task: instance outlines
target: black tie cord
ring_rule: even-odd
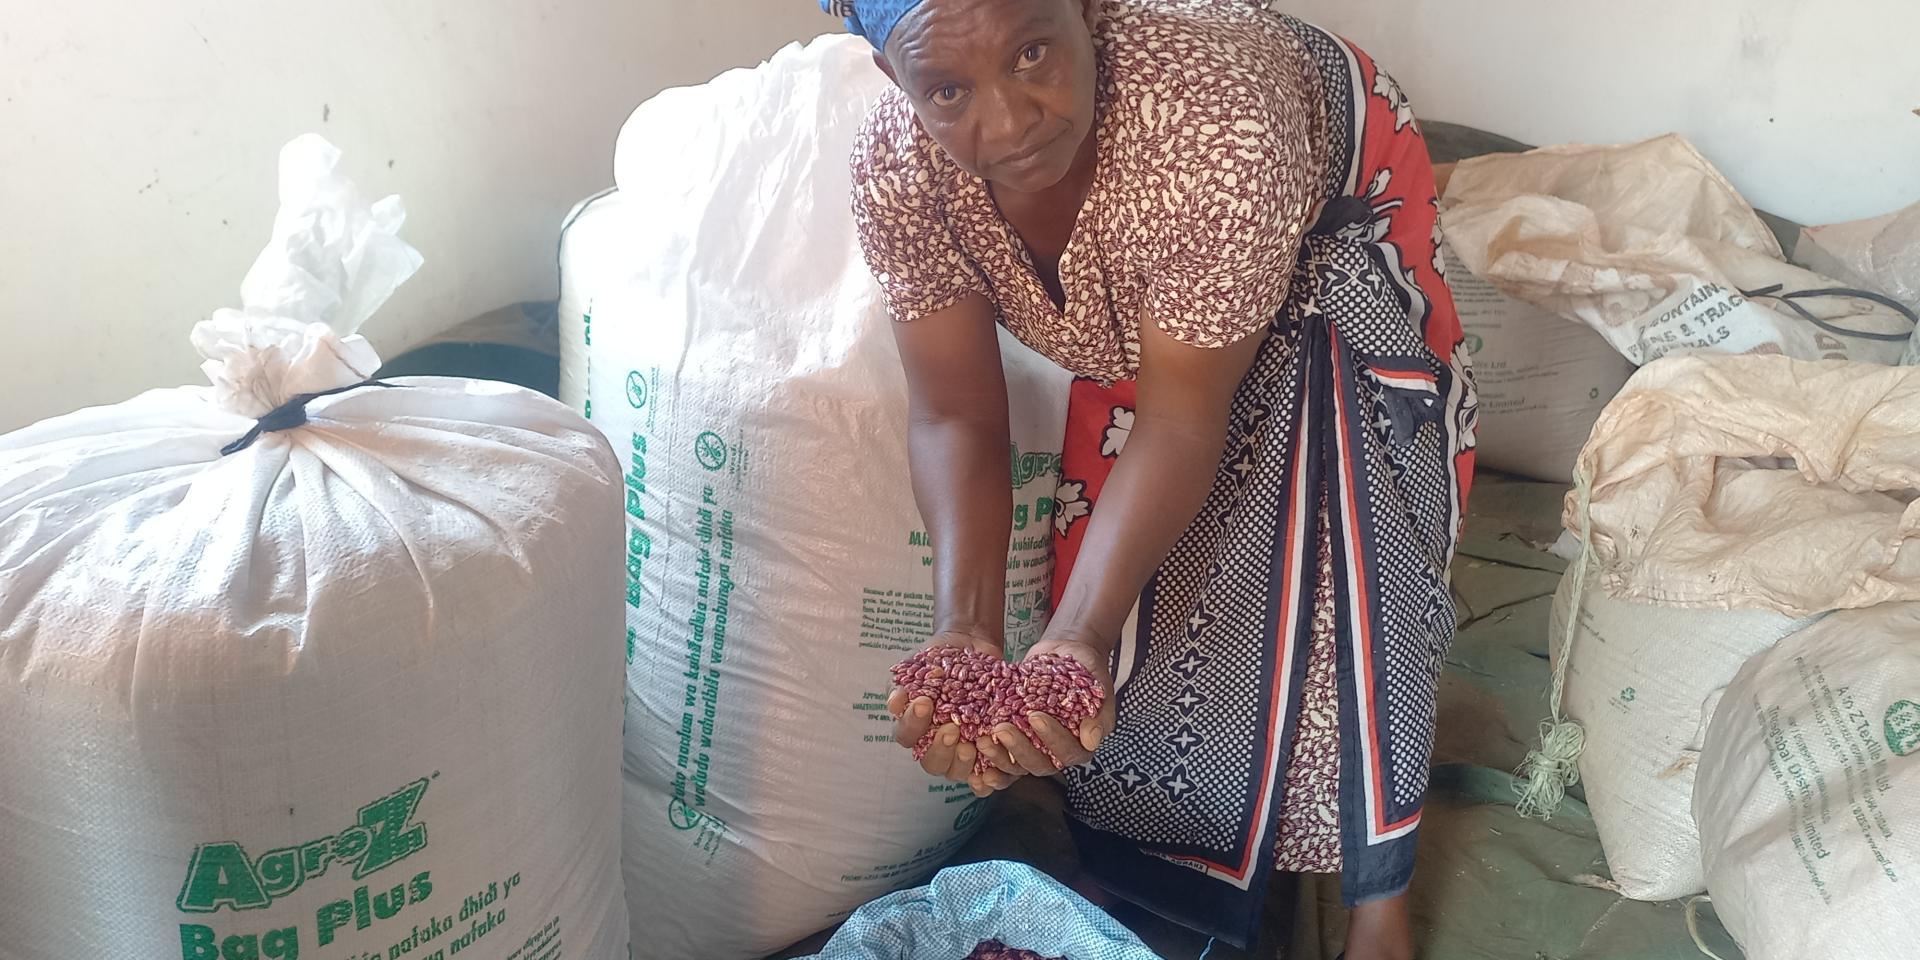
[[[371,386],[383,388],[397,386],[375,379],[369,379],[360,382],[318,392],[299,394],[257,419],[254,425],[245,435],[221,449],[221,456],[231,455],[246,449],[265,433],[282,431],[296,428],[309,423],[306,408],[308,404],[317,399]]]

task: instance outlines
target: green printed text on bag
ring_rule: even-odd
[[[191,859],[177,906],[186,913],[211,913],[223,906],[236,910],[260,909],[300,888],[309,879],[322,876],[333,863],[353,863],[353,879],[362,879],[423,849],[427,843],[426,826],[411,821],[430,782],[423,778],[359,809],[356,823],[337,834],[262,854],[255,862],[237,842],[217,842],[198,845]]]

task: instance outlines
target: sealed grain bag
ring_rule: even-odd
[[[368,205],[338,171],[339,152],[311,136],[284,149],[274,238],[244,280],[242,310],[222,310],[192,332],[215,387],[156,390],[114,406],[80,410],[0,438],[0,954],[11,960],[389,960],[461,957],[525,960],[625,960],[628,935],[618,864],[620,728],[620,472],[603,438],[561,404],[515,386],[447,379],[371,381],[380,360],[355,330],[421,262],[396,235],[402,216],[396,197]]]
[[[1786,262],[1776,236],[1726,178],[1680,136],[1671,135],[1636,144],[1613,146],[1570,145],[1461,161],[1449,181],[1445,217],[1447,238],[1464,265],[1509,295],[1589,326],[1637,366],[1671,354],[1698,352],[1776,354],[1806,360],[1833,359],[1896,364],[1916,327],[1912,312],[1899,305],[1834,289],[1845,285]]]
[[[1814,270],[1860,288],[1881,292],[1911,309],[1920,311],[1920,202],[1895,212],[1871,219],[1803,228],[1795,252],[1796,260]]]
[[[1708,732],[1693,805],[1703,845],[1707,883],[1716,912],[1751,960],[1908,960],[1920,942],[1920,913],[1912,895],[1920,876],[1920,604],[1891,604],[1833,614],[1749,662],[1723,697]]]
[[[1920,310],[1920,203],[1893,213],[1868,220],[1803,228],[1795,254],[1796,261],[1823,275],[1831,276],[1863,290],[1880,292],[1911,312]],[[1900,362],[1905,365],[1920,365],[1920,325],[1916,327]]]
[[[1448,258],[1447,277],[1471,357],[1479,401],[1480,428],[1476,448],[1478,465],[1534,479],[1565,483],[1571,480],[1573,465],[1596,420],[1636,368],[1593,329],[1507,295],[1460,264],[1449,248],[1443,248]]]
[[[1760,610],[1706,610],[1666,607],[1609,598],[1592,578],[1581,596],[1579,621],[1566,658],[1564,702],[1565,714],[1585,728],[1585,743],[1577,763],[1613,882],[1623,895],[1636,900],[1665,901],[1700,892],[1706,884],[1691,809],[1697,763],[1709,719],[1724,689],[1746,660],[1808,622]],[[1575,581],[1568,576],[1554,597],[1551,638],[1562,638]]]
[[[1641,370],[1599,420],[1579,462],[1580,482],[1567,500],[1564,523],[1587,543],[1556,598],[1552,643],[1560,718],[1578,725],[1583,737],[1556,726],[1533,764],[1537,784],[1546,773],[1579,771],[1614,881],[1628,897],[1661,901],[1705,889],[1699,839],[1689,814],[1706,721],[1743,662],[1830,611],[1920,599],[1920,527],[1910,500],[1920,474],[1920,369],[1837,362],[1803,362],[1780,357],[1700,355],[1662,359]]]
[[[1642,369],[1599,421],[1580,462],[1592,485],[1589,498],[1569,494],[1562,517],[1568,529],[1581,529],[1583,511],[1590,512],[1593,547],[1606,590],[1616,598],[1710,609],[1761,609],[1792,617],[1920,598],[1920,523],[1909,500],[1920,484],[1920,369],[1834,361],[1802,361],[1776,356],[1702,355],[1669,358]]]
[[[872,898],[925,880],[969,836],[985,809],[964,786],[931,779],[890,739],[889,668],[931,637],[931,549],[908,482],[906,388],[880,292],[855,245],[847,157],[868,105],[887,83],[863,41],[842,35],[788,48],[757,69],[731,72],[701,87],[670,91],[637,109],[618,141],[618,192],[586,207],[564,242],[563,396],[578,403],[613,442],[624,468],[628,665],[625,854],[636,958],[734,960],[760,957],[829,926]],[[1002,493],[1013,498],[1005,618],[1010,654],[1036,641],[1047,617],[1050,543],[1068,375],[1006,339],[1013,470]]]

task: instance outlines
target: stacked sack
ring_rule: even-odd
[[[1789,264],[1774,231],[1712,164],[1678,135],[1620,146],[1564,146],[1466,159],[1447,178],[1443,213],[1448,271],[1481,392],[1480,464],[1544,480],[1569,481],[1574,460],[1598,416],[1636,366],[1667,356],[1693,353],[1781,355],[1803,360],[1837,359],[1880,364],[1899,363],[1910,337],[1920,338],[1913,311],[1895,301]]]
[[[1920,925],[1909,895],[1920,861],[1920,604],[1900,603],[1834,613],[1746,664],[1728,689],[1712,721],[1693,801],[1705,857],[1706,880],[1717,912],[1752,960],[1799,960],[1810,956],[1847,960],[1901,960],[1913,956]]]
[[[0,925],[11,960],[84,957],[199,960],[483,956],[547,960],[623,960],[628,936],[617,858],[620,736],[619,470],[604,439],[560,404],[516,387],[444,378],[368,382],[380,361],[356,329],[421,262],[396,235],[403,215],[395,197],[369,205],[338,171],[339,151],[310,136],[283,150],[275,235],[242,284],[244,310],[222,310],[192,333],[215,387],[156,390],[115,406],[83,410],[0,437],[0,838]]]
[[[1911,501],[1920,473],[1920,370],[1832,361],[1804,362],[1781,357],[1700,355],[1665,359],[1643,368],[1601,418],[1580,461],[1580,483],[1568,498],[1565,521],[1586,543],[1557,600],[1552,644],[1567,717],[1585,730],[1578,768],[1615,881],[1630,898],[1667,899],[1718,888],[1761,863],[1750,854],[1764,842],[1794,843],[1785,829],[1771,841],[1749,833],[1737,844],[1728,838],[1739,807],[1759,800],[1752,783],[1729,784],[1729,769],[1745,776],[1769,767],[1767,743],[1729,725],[1752,707],[1734,678],[1846,623],[1861,625],[1920,597],[1920,512]],[[1769,881],[1783,917],[1816,893]],[[1729,929],[1750,946],[1767,939],[1723,907]],[[1867,900],[1855,900],[1856,919],[1878,916]],[[1813,950],[1767,956],[1835,955]]]
[[[968,838],[986,810],[965,786],[930,780],[890,738],[890,668],[931,636],[931,549],[908,482],[906,386],[878,287],[861,260],[850,215],[848,156],[868,107],[888,83],[859,38],[831,35],[695,88],[668,91],[637,109],[621,134],[616,159],[617,190],[577,210],[562,240],[562,394],[612,439],[624,469],[626,582],[614,594],[625,607],[628,644],[625,857],[636,958],[739,960],[762,956],[844,919],[862,902],[927,878]],[[1036,641],[1046,622],[1053,509],[1069,382],[1068,375],[1003,336],[1013,444],[1006,619],[1009,655]]]
[[[1463,266],[1449,245],[1442,245],[1447,281],[1461,323],[1475,379],[1481,428],[1476,443],[1476,463],[1486,468],[1540,480],[1569,483],[1576,458],[1602,411],[1629,379],[1636,368],[1604,338],[1588,327],[1507,295]]]

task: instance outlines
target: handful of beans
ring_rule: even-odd
[[[1048,653],[1012,663],[993,654],[971,648],[946,646],[925,649],[896,665],[892,671],[895,685],[905,690],[909,703],[925,696],[933,702],[932,725],[913,749],[916,759],[924,756],[939,729],[950,723],[958,725],[962,742],[973,742],[990,734],[1002,724],[1011,724],[1023,732],[1034,745],[1058,765],[1058,761],[1032,729],[1030,714],[1043,713],[1055,718],[1069,732],[1077,736],[1082,722],[1098,714],[1105,696],[1094,676],[1074,658]],[[984,773],[994,768],[983,755],[975,759],[975,771]]]

